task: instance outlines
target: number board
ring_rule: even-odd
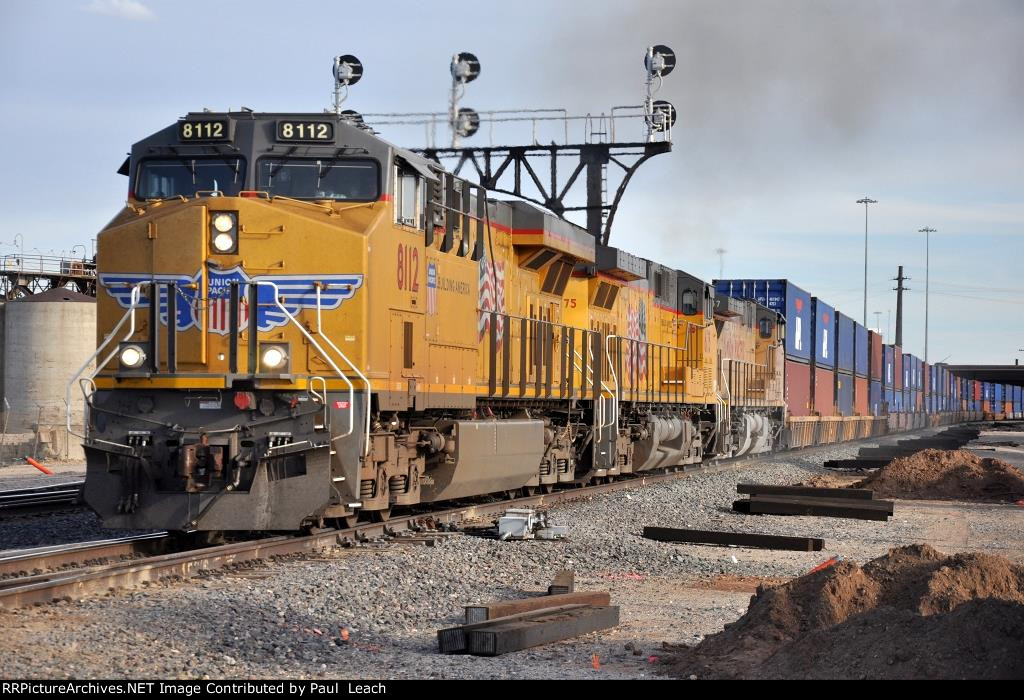
[[[329,122],[305,121],[278,121],[276,135],[277,141],[296,142],[334,142],[334,124]]]
[[[178,132],[179,140],[191,142],[200,141],[225,141],[230,140],[228,119],[221,120],[183,120],[178,122]]]

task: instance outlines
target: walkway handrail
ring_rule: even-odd
[[[153,281],[141,281],[133,286],[130,295],[130,304],[124,315],[106,337],[96,350],[75,373],[67,383],[65,391],[66,417],[66,426],[68,433],[84,440],[88,436],[75,433],[72,429],[71,402],[71,388],[85,372],[91,363],[98,357],[117,334],[120,328],[130,319],[129,331],[121,342],[127,342],[135,334],[135,310],[138,306],[141,296],[141,288],[145,285],[152,285]],[[92,381],[98,372],[110,362],[117,353],[116,346],[101,363],[97,363],[94,371],[88,380]],[[87,413],[83,413],[83,431],[87,433],[88,418]],[[86,401],[86,410],[89,405]]]

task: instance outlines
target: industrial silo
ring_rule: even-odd
[[[68,438],[65,429],[65,389],[68,381],[85,361],[94,353],[96,344],[96,305],[93,297],[65,289],[55,289],[17,299],[6,304],[4,323],[5,341],[3,371],[3,390],[9,406],[8,432],[38,431],[40,440],[51,455],[74,459],[84,457],[77,438]],[[72,422],[75,432],[81,433],[84,408],[81,392],[76,385],[72,392]]]

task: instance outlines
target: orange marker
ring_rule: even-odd
[[[55,474],[46,467],[34,459],[26,456],[25,459],[29,464],[42,472],[47,475],[53,475]]]
[[[592,658],[592,665],[595,670],[600,670],[600,662],[599,655],[593,653]]]
[[[819,572],[832,566],[838,562],[838,557],[833,557],[811,569],[808,574]]]

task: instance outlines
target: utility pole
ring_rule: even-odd
[[[864,267],[864,290],[863,313],[862,324],[867,327],[867,289],[868,267],[868,205],[877,203],[877,201],[866,197],[857,200],[857,204],[864,204],[865,210],[865,224]]]
[[[918,231],[926,233],[926,296],[925,333],[924,356],[924,362],[928,362],[928,319],[929,297],[929,238],[931,232],[936,232],[936,230],[926,226]]]
[[[719,279],[724,279],[724,256],[727,250],[723,248],[716,248],[715,253],[720,257],[720,270]]]
[[[902,284],[911,278],[903,276],[903,266],[898,266],[898,277],[893,279],[898,282],[898,286],[893,290],[898,292],[897,297],[896,323],[895,336],[895,345],[903,348],[902,335],[903,309],[903,293],[910,290]]]

